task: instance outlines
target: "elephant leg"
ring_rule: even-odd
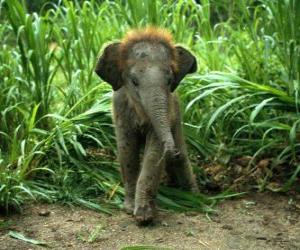
[[[185,190],[195,192],[199,192],[198,186],[188,157],[186,146],[183,134],[181,125],[181,121],[178,119],[175,126],[173,134],[176,148],[178,149],[180,153],[179,157],[175,159],[171,159],[170,161],[166,162],[166,171],[169,177],[172,186],[180,187]]]
[[[124,208],[126,212],[132,214],[134,209],[135,193],[136,185],[140,167],[139,158],[140,142],[139,144],[138,136],[133,132],[127,130],[129,129],[120,128],[116,128],[117,145],[118,153],[118,158],[121,168],[122,177],[124,185],[125,193]]]
[[[162,146],[154,132],[150,132],[147,136],[144,156],[141,171],[137,183],[135,201],[135,208],[134,213],[136,221],[141,225],[150,223],[154,219],[155,213],[155,200],[158,189],[160,182],[162,171],[165,164],[165,160],[161,158],[162,156]]]

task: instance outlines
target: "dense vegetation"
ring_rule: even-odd
[[[129,28],[145,26],[150,24],[168,28],[173,33],[175,41],[190,47],[198,59],[199,72],[185,79],[178,90],[182,102],[185,134],[189,145],[189,150],[201,184],[210,181],[197,165],[204,163],[214,163],[230,169],[234,168],[235,160],[245,156],[252,156],[244,169],[244,178],[250,177],[258,168],[260,160],[268,159],[268,163],[252,185],[260,190],[288,191],[296,181],[299,171],[300,133],[299,98],[300,76],[300,5],[298,0],[251,0],[227,1],[202,0],[200,5],[192,0],[182,0],[74,1],[47,1],[35,11],[27,12],[25,5],[16,0],[0,1],[0,177],[0,206],[7,210],[11,207],[19,207],[26,200],[39,200],[78,204],[109,213],[111,207],[121,207],[123,190],[120,185],[119,169],[115,159],[115,143],[110,111],[111,88],[106,84],[102,84],[93,71],[98,53],[104,43],[120,38]],[[195,196],[162,187],[159,200],[166,207],[176,209],[195,209],[209,211],[209,205],[219,198],[225,198],[224,194],[215,197]],[[275,187],[268,185],[279,172],[281,177],[281,183]]]

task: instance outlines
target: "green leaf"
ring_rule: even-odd
[[[275,97],[271,97],[271,98],[266,99],[261,102],[260,104],[256,106],[254,110],[251,112],[250,119],[250,123],[253,123],[254,121],[254,120],[259,113],[268,103],[269,102],[275,99],[273,98]]]
[[[31,132],[31,131],[34,127],[35,122],[36,118],[36,115],[39,108],[40,104],[36,104],[38,105],[35,105],[32,111],[31,117],[30,118],[28,126],[28,131]]]
[[[300,172],[300,165],[298,165],[293,174],[290,178],[279,191],[284,192],[285,192],[289,191],[292,186],[295,182]]]
[[[48,246],[48,243],[46,242],[33,239],[29,238],[25,236],[21,233],[14,231],[9,231],[8,235],[13,238],[21,240],[35,245]]]
[[[206,132],[208,131],[211,126],[216,120],[220,114],[221,114],[228,108],[233,104],[242,100],[245,99],[251,95],[242,95],[244,96],[240,96],[229,101],[220,107],[214,112],[209,121],[206,128]]]

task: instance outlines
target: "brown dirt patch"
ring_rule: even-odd
[[[171,249],[185,249],[189,250],[198,249],[283,249],[300,249],[300,196],[291,197],[267,193],[262,194],[255,194],[238,199],[225,201],[217,207],[218,215],[209,218],[204,214],[186,214],[161,211],[155,225],[144,228],[136,226],[132,217],[120,211],[116,212],[112,217],[92,211],[76,207],[71,208],[66,206],[43,204],[26,205],[23,215],[15,215],[7,217],[0,217],[0,249],[45,249],[45,247],[33,245],[10,237],[7,233],[11,230],[19,232],[30,238],[46,241],[51,249],[120,249],[125,246],[140,245],[150,245],[160,247],[167,247]]]

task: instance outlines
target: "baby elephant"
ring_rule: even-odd
[[[123,180],[125,188],[125,198],[124,207],[128,213],[133,213],[138,224],[145,225],[152,221],[155,215],[155,200],[162,172],[165,168],[173,184],[180,186],[186,190],[197,192],[198,188],[189,162],[182,132],[180,112],[178,99],[174,91],[185,75],[196,71],[197,65],[195,57],[188,51],[182,47],[173,45],[171,34],[164,30],[155,28],[146,28],[141,30],[134,30],[128,33],[121,42],[112,43],[105,48],[97,63],[95,71],[99,77],[110,84],[114,90],[113,97],[113,115],[117,140],[118,156],[121,167]],[[140,160],[140,149],[145,145],[143,156]]]

